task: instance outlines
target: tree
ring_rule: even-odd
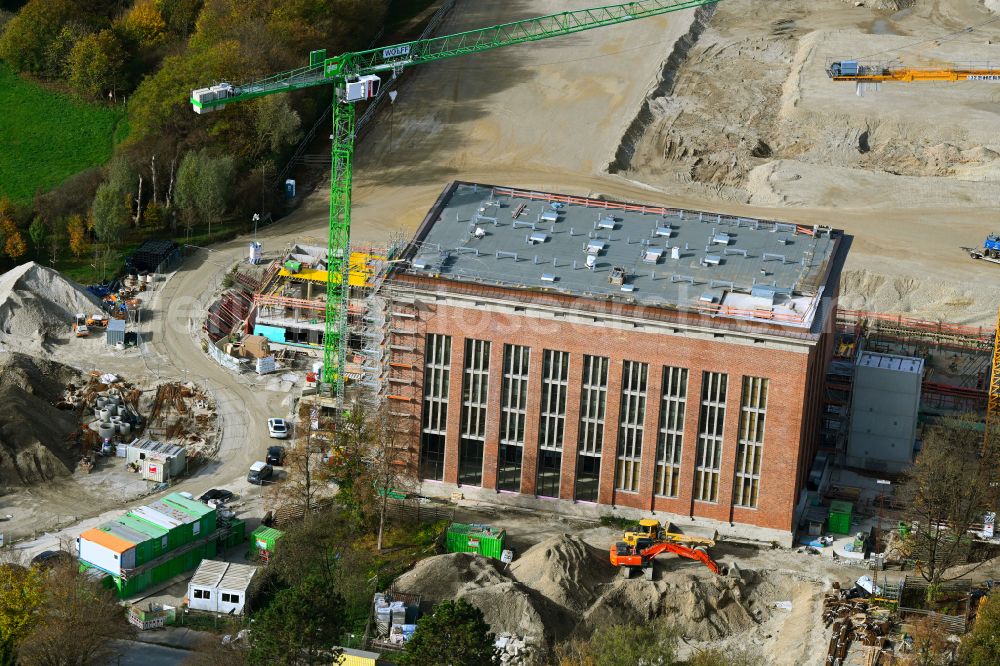
[[[339,500],[349,508],[357,512],[362,521],[373,526],[377,535],[376,548],[381,553],[391,491],[405,492],[415,485],[417,477],[416,460],[405,431],[404,422],[390,414],[387,406],[369,413],[360,402],[356,402],[342,425],[338,444],[335,476],[340,480]]]
[[[416,631],[413,636],[405,645],[405,650],[399,662],[405,666],[438,666],[445,664],[452,666],[481,666],[500,663],[494,645],[495,639],[480,610],[462,599],[454,601],[445,601],[435,606],[433,614],[422,617],[418,622]],[[636,662],[616,661],[613,664],[630,663]]]
[[[133,637],[136,630],[126,621],[123,609],[112,591],[82,574],[72,565],[54,567],[47,572],[44,587],[43,601],[30,632],[25,636],[18,648],[18,663],[24,666],[63,666],[69,664],[84,666],[113,663],[113,655],[117,652],[112,641]]]
[[[157,229],[162,227],[164,225],[165,219],[163,212],[163,207],[159,204],[155,202],[151,202],[147,206],[144,212],[145,225],[149,227]]]
[[[79,258],[88,248],[88,243],[86,233],[86,229],[81,215],[74,215],[69,218],[67,225],[67,231],[70,249],[75,258]]]
[[[95,237],[100,241],[109,244],[120,239],[122,232],[128,223],[129,211],[126,205],[124,195],[111,184],[107,183],[99,188],[92,205],[91,216],[94,226]]]
[[[1000,588],[995,587],[992,592],[979,607],[974,624],[971,631],[963,637],[959,651],[959,663],[965,666],[993,666],[1000,663]]]
[[[21,232],[10,218],[8,218],[0,222],[0,231],[2,231],[4,241],[3,246],[3,251],[7,256],[16,261],[27,252],[27,245]]]
[[[59,37],[64,28],[77,14],[79,10],[74,0],[30,0],[6,26],[0,38],[0,58],[18,71],[41,75],[56,76],[61,72],[54,69],[50,54],[50,47]]]
[[[929,617],[921,617],[911,623],[910,635],[913,640],[912,647],[912,652],[902,658],[899,663],[903,666],[946,666],[953,663],[954,646],[949,642],[947,633],[943,631],[941,626]]]
[[[269,96],[255,101],[253,105],[253,117],[257,143],[262,149],[273,153],[277,153],[287,146],[293,144],[300,135],[301,119],[299,115],[291,106],[287,96]]]
[[[13,562],[0,563],[0,666],[14,666],[17,646],[31,630],[33,620],[43,601],[42,589],[44,574],[39,568],[33,567],[29,568]]]
[[[344,599],[319,575],[314,573],[302,576],[296,585],[280,590],[264,610],[253,615],[253,626],[248,662],[252,664],[329,664],[341,653],[337,647],[342,637],[344,626]]]
[[[559,666],[615,666],[626,663],[635,664],[642,663],[651,666],[671,666],[676,663],[677,631],[663,621],[615,625],[601,625],[588,640],[576,639],[560,644],[555,648]]]
[[[175,200],[182,213],[189,230],[197,222],[207,222],[210,234],[212,220],[222,217],[228,205],[229,194],[235,175],[235,163],[232,157],[226,156],[215,158],[211,157],[206,149],[187,153],[182,160],[178,170]]]
[[[54,220],[49,228],[48,239],[49,249],[51,253],[50,262],[54,266],[58,258],[58,254],[63,245],[66,235],[66,224],[61,220]]]
[[[69,84],[78,95],[93,98],[103,97],[108,90],[112,90],[121,85],[125,57],[120,42],[111,30],[106,29],[99,32],[86,35],[76,42],[67,59],[67,76]]]
[[[186,37],[193,28],[199,11],[201,7],[201,0],[156,0],[156,7],[170,31],[181,36]]]
[[[300,403],[298,425],[294,445],[286,452],[285,469],[288,477],[282,484],[274,486],[278,496],[278,504],[290,507],[296,516],[309,516],[319,509],[317,500],[330,477],[328,466],[323,464],[321,458],[330,438],[329,431],[319,431],[321,424],[317,414],[315,419],[317,428],[313,429],[313,420],[312,408],[304,403]]]
[[[941,582],[958,577],[965,572],[957,572],[949,576],[947,570],[956,565],[968,562],[971,546],[967,533],[998,500],[998,488],[993,485],[995,467],[992,454],[982,457],[983,444],[982,433],[970,426],[973,421],[949,419],[926,430],[923,448],[900,489],[900,495],[906,506],[906,516],[917,524],[911,535],[914,555],[922,561],[921,574],[931,584],[927,594],[933,594]],[[996,450],[991,438],[990,450]]]
[[[120,24],[120,29],[126,39],[140,48],[152,48],[163,44],[166,40],[166,23],[158,8],[156,0],[138,0],[126,14]]]
[[[37,255],[39,255],[46,241],[48,232],[48,228],[44,221],[39,217],[35,217],[30,226],[28,231]]]

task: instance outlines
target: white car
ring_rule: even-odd
[[[281,418],[270,418],[268,421],[268,429],[271,438],[282,439],[288,439],[289,427],[287,421]]]

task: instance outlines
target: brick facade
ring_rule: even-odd
[[[394,285],[392,311],[402,318],[392,339],[391,410],[413,420],[414,449],[419,451],[423,408],[423,356],[426,338],[433,333],[452,337],[444,483],[457,484],[465,338],[491,341],[490,372],[482,489],[496,494],[497,464],[504,344],[530,347],[527,413],[521,475],[521,495],[534,496],[539,455],[538,442],[543,350],[570,352],[559,500],[574,504],[583,363],[585,354],[610,358],[601,461],[598,504],[771,529],[784,533],[794,531],[794,509],[815,454],[823,373],[831,350],[832,316],[813,334],[784,335],[773,327],[747,325],[729,330],[686,322],[671,326],[662,322],[598,312],[590,316],[579,308],[541,308],[502,299],[495,289],[478,296],[452,293],[444,280],[402,278]],[[735,507],[733,497],[743,376],[769,379],[757,508]],[[693,493],[703,371],[729,375],[717,502],[695,501]],[[658,497],[653,494],[664,366],[689,368],[678,497]],[[615,488],[623,361],[648,363],[647,385],[638,492],[623,492]],[[835,299],[827,297],[826,311],[831,313]]]

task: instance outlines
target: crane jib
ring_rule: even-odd
[[[334,128],[332,153],[331,198],[328,250],[330,258],[348,256],[350,245],[350,217],[354,142],[356,138],[354,103],[372,99],[381,86],[380,73],[391,71],[394,76],[405,67],[527,42],[557,37],[672,12],[712,5],[720,0],[637,0],[630,2],[563,12],[452,34],[343,54],[327,59],[325,49],[312,50],[306,66],[240,85],[225,82],[192,91],[190,101],[194,111],[200,114],[223,109],[227,105],[275,94],[329,84],[335,89],[333,111]],[[346,368],[349,261],[340,266],[341,280],[333,280],[336,269],[328,270],[326,314],[324,325],[323,383],[336,386],[337,399],[342,399]]]

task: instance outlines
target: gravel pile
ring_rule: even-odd
[[[494,632],[532,637],[548,646],[574,635],[588,636],[601,625],[655,620],[667,616],[684,637],[698,641],[713,640],[747,631],[773,612],[768,602],[773,593],[768,574],[743,570],[738,577],[716,576],[698,563],[669,556],[658,558],[654,582],[638,576],[625,580],[611,564],[605,551],[594,548],[574,535],[563,535],[547,539],[524,552],[508,569],[498,562],[468,554],[448,554],[425,559],[396,582],[398,590],[418,594],[431,603],[461,597],[480,609]]]
[[[80,285],[65,278],[53,269],[30,262],[14,268],[0,276],[0,341],[13,348],[28,351],[47,351],[55,341],[68,339],[71,335],[72,317],[77,313],[91,314],[101,311],[100,302]]]
[[[71,474],[79,457],[75,444],[68,437],[78,426],[76,412],[57,409],[53,404],[60,401],[66,384],[80,379],[80,374],[67,366],[14,352],[0,352],[0,487],[29,486]]]

